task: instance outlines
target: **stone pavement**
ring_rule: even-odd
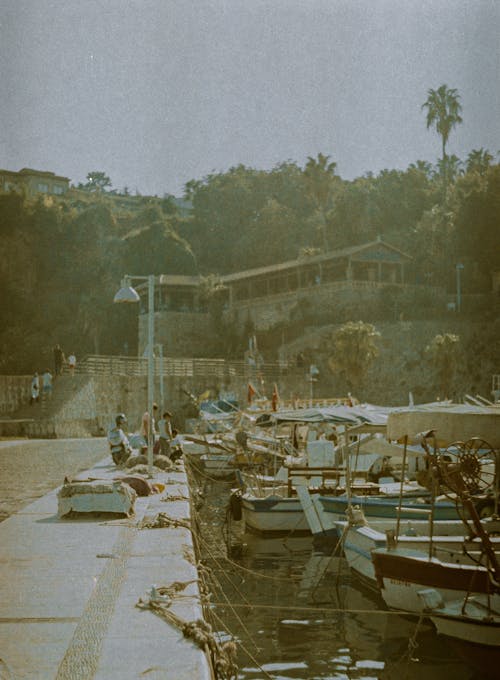
[[[34,679],[74,680],[146,678],[150,680],[208,680],[212,677],[209,663],[203,652],[183,637],[182,633],[149,610],[141,610],[135,606],[140,597],[147,594],[153,585],[168,585],[175,581],[184,582],[194,580],[172,604],[172,611],[187,622],[202,617],[197,581],[197,571],[192,559],[193,549],[191,533],[185,528],[139,529],[138,522],[163,512],[174,518],[189,518],[189,501],[183,499],[167,501],[168,496],[188,498],[189,493],[185,471],[157,472],[154,480],[166,483],[165,492],[136,499],[133,520],[83,516],[77,519],[59,519],[57,515],[57,489],[24,508],[0,524],[0,678],[7,680]],[[76,478],[110,479],[119,475],[110,458],[106,459]]]

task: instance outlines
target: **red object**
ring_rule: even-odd
[[[249,404],[253,403],[252,402],[253,396],[255,396],[257,393],[252,384],[250,383],[248,383],[247,399]]]
[[[277,411],[279,400],[279,396],[278,389],[276,383],[274,383],[274,386],[272,396],[272,409],[273,411]]]

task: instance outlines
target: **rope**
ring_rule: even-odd
[[[271,576],[255,570],[245,567],[234,561],[225,554],[221,552],[221,559],[240,571],[256,576],[260,579],[266,579],[272,581],[289,583],[295,581],[300,583],[301,576],[296,577],[292,575],[286,578],[282,577]],[[215,561],[217,559],[212,553],[208,556]],[[206,540],[201,539],[205,545],[206,545]],[[223,570],[222,564],[219,569]]]
[[[405,671],[404,680],[408,677],[408,670],[410,661],[417,661],[419,660],[413,656],[418,647],[417,638],[421,624],[426,615],[423,612],[419,617],[413,635],[409,638],[408,643],[407,650],[399,660],[398,665],[406,661],[405,666]]]
[[[159,500],[162,502],[179,501],[189,501],[189,498],[182,494],[178,494],[180,495],[172,495],[163,497]]]
[[[296,605],[298,606],[265,604],[244,604],[231,602],[230,605],[233,609],[261,609],[281,611],[319,612],[348,614],[357,615],[397,616],[404,616],[406,612],[389,610],[365,609],[348,609],[340,607],[335,608],[329,607],[320,607],[316,606],[312,607]],[[210,601],[213,606],[225,606],[226,602]]]
[[[226,600],[226,606],[232,608],[232,606],[220,583],[213,574],[213,572],[203,565],[199,565],[202,566],[206,573],[209,578],[213,575],[213,582],[215,582],[220,589],[224,599]],[[245,625],[235,610],[233,608],[233,613],[235,617],[238,621],[250,640],[251,640],[257,649],[257,645],[252,638],[250,632]],[[225,572],[223,572],[227,579],[231,585],[245,602],[247,606],[251,607],[250,603],[244,595]]]
[[[269,680],[274,680],[275,676],[272,676],[266,672],[258,661],[248,650],[245,646],[244,647],[240,641],[239,646],[241,649],[255,665],[265,676],[265,677],[271,679]],[[226,628],[224,623],[222,619],[212,610],[211,614],[219,623],[224,629]]]
[[[203,478],[210,481],[215,482],[223,482],[228,480],[212,477],[207,473],[200,467],[191,461],[187,461],[186,469],[188,466],[191,470],[191,471]],[[228,473],[228,476],[232,473]]]
[[[152,588],[150,596],[145,599],[140,598],[136,605],[140,609],[149,609],[172,625],[177,627],[187,639],[191,640],[209,656],[214,672],[215,680],[237,680],[238,669],[235,662],[237,651],[236,644],[232,641],[221,644],[217,641],[209,623],[201,619],[189,622],[183,619],[169,609],[175,597],[179,597],[179,592],[193,581],[183,583],[177,582],[166,587]]]
[[[165,513],[161,512],[153,518],[144,518],[139,525],[139,529],[173,528],[183,527],[190,530],[191,526],[189,520],[180,518],[173,518]]]
[[[221,584],[213,575],[213,571],[204,565],[198,564],[198,572],[203,583],[204,579],[211,580],[213,586],[219,589],[226,601],[226,605],[231,609],[234,616],[240,624],[256,650],[260,649],[241,620],[238,614],[232,606],[222,588]],[[218,622],[219,626],[234,638],[234,634],[229,632],[225,622],[218,616],[213,607],[207,608],[207,615],[211,616],[213,620]],[[239,647],[248,657],[264,674],[268,678],[273,679],[262,667],[255,657],[251,653],[239,640]],[[205,598],[211,602],[210,594]]]

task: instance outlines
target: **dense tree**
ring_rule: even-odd
[[[439,390],[439,396],[446,399],[451,397],[452,382],[455,376],[460,357],[462,351],[459,336],[451,333],[437,334],[425,349],[426,353],[435,371]]]
[[[95,192],[102,192],[112,185],[110,178],[104,172],[100,171],[90,171],[86,177],[87,181],[85,184],[79,183],[78,188],[86,191]]]
[[[434,166],[420,159],[403,171],[387,169],[346,182],[336,175],[336,166],[324,154],[309,159],[303,169],[289,160],[267,171],[240,166],[187,183],[184,201],[166,195],[162,198],[116,195],[106,190],[108,177],[88,173],[103,190],[72,192],[60,197],[41,195],[31,199],[22,193],[0,191],[0,233],[6,257],[0,260],[1,313],[0,336],[1,367],[3,371],[42,368],[40,357],[50,357],[50,349],[56,341],[80,355],[90,352],[122,353],[125,332],[130,349],[136,343],[137,312],[125,318],[122,306],[109,305],[123,274],[220,274],[282,262],[287,260],[366,242],[379,235],[414,258],[407,280],[444,287],[449,293],[455,291],[455,264],[463,262],[464,314],[470,313],[464,297],[471,293],[483,293],[484,307],[477,302],[471,311],[491,319],[496,311],[490,294],[492,272],[500,270],[499,226],[500,202],[500,168],[486,149],[473,149],[463,165],[453,154]],[[431,318],[445,311],[445,291],[438,295],[435,289],[398,290],[385,290],[386,312],[393,320],[403,313],[406,318]],[[300,332],[305,323],[319,324],[320,313],[305,301],[294,312],[290,333]],[[241,329],[225,318],[225,337],[233,339],[220,352],[241,351]],[[444,201],[442,195],[443,171],[450,181]]]
[[[343,376],[352,390],[360,390],[363,376],[379,353],[377,344],[380,334],[373,325],[362,321],[354,322],[350,321],[343,325],[333,334],[331,346],[331,355],[328,364],[332,372]]]

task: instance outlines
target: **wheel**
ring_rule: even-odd
[[[484,492],[495,484],[495,467],[496,453],[486,441],[477,437],[464,442],[456,442],[450,445],[439,457],[439,467],[442,477],[442,481],[449,490],[457,494],[466,493],[471,494]]]

